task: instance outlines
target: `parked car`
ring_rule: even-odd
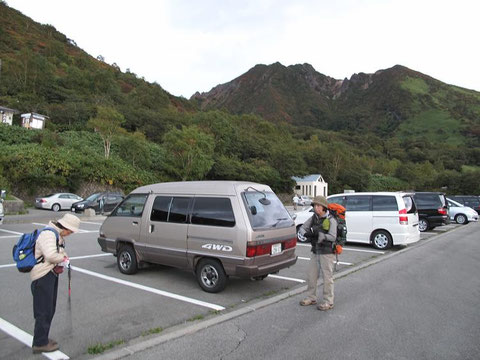
[[[136,189],[121,203],[103,223],[100,229],[98,241],[102,251],[112,253],[117,257],[117,264],[120,271],[125,274],[134,274],[142,263],[155,263],[193,271],[201,288],[206,292],[215,293],[224,289],[229,275],[260,280],[271,274],[295,264],[297,259],[295,254],[296,242],[294,223],[287,210],[269,186],[250,182],[230,181],[193,181],[163,183],[148,185]]]
[[[61,210],[70,209],[73,203],[83,200],[80,196],[70,193],[54,193],[56,194],[51,194],[44,196],[39,197],[35,199],[35,207],[42,209],[50,209],[56,212]]]
[[[420,239],[420,234],[418,228],[418,214],[412,194],[400,192],[372,192],[370,193],[349,193],[332,195],[327,197],[329,202],[338,203],[346,208],[347,242],[354,242],[371,244],[378,249],[386,249],[394,245],[407,244],[415,242]],[[313,215],[313,208],[296,214],[295,223],[297,228],[298,240],[302,242],[308,241],[298,234],[298,229],[307,219]]]
[[[75,203],[71,205],[71,211],[78,213],[84,212],[85,209],[94,209],[96,214],[103,213],[107,213],[113,211],[115,208],[124,198],[122,194],[115,192],[99,192],[93,194],[89,196],[84,200]]]
[[[3,205],[4,199],[6,196],[6,192],[5,190],[1,190],[0,193],[0,226],[3,222],[4,214],[4,207]]]
[[[303,206],[307,206],[311,205],[312,201],[312,200],[309,196],[305,195],[302,195],[300,196],[299,205]]]
[[[466,224],[471,221],[474,222],[478,221],[478,213],[474,210],[468,206],[464,206],[460,203],[453,200],[447,197],[448,210],[449,218],[459,224]]]
[[[477,213],[480,212],[480,197],[471,195],[455,195],[453,196],[449,196],[449,199],[453,200],[463,205],[471,208],[477,212]]]
[[[433,229],[438,226],[446,225],[448,221],[447,208],[447,201],[444,193],[438,192],[416,192],[414,195],[414,199],[418,209],[419,221],[419,230],[422,232]]]

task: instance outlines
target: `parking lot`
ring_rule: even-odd
[[[109,254],[102,253],[96,238],[102,221],[86,220],[81,223],[81,231],[67,238],[66,250],[70,256],[72,267],[72,293],[69,299],[67,276],[65,272],[60,278],[57,308],[50,335],[61,344],[60,351],[50,354],[48,358],[93,357],[86,353],[98,344],[118,344],[135,339],[145,339],[152,334],[161,332],[178,325],[187,324],[246,306],[253,306],[258,301],[304,285],[310,253],[310,244],[297,244],[298,261],[295,265],[261,281],[230,278],[224,291],[217,294],[210,294],[201,290],[192,273],[163,266],[150,266],[131,276],[120,274],[116,264],[116,258]],[[29,275],[20,273],[16,269],[11,256],[11,250],[21,233],[30,232],[36,228],[43,227],[46,223],[33,221],[19,224],[5,224],[0,226],[0,272],[2,288],[0,295],[0,338],[1,358],[20,359],[33,358],[30,347],[33,330],[32,300]],[[336,271],[341,272],[371,259],[397,251],[404,247],[395,247],[387,251],[378,251],[369,246],[348,244],[340,256]],[[455,223],[421,234],[421,241],[459,226]]]

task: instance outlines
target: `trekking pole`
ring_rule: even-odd
[[[68,267],[68,293],[69,299],[70,301],[71,291],[71,266],[69,262]]]

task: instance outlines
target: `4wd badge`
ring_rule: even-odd
[[[203,248],[211,250],[222,251],[229,252],[233,251],[233,249],[232,247],[227,245],[213,244],[206,244],[201,246]]]

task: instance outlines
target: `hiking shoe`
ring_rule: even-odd
[[[317,302],[316,300],[312,300],[312,299],[307,298],[300,301],[300,305],[303,306],[315,305]]]
[[[317,306],[317,309],[321,311],[326,311],[334,308],[334,304],[322,303]]]
[[[34,354],[36,354],[46,352],[51,352],[55,351],[59,349],[59,347],[58,343],[54,342],[53,340],[49,340],[49,341],[46,345],[40,346],[32,346],[32,350]]]
[[[55,345],[58,345],[58,342],[56,340],[52,339],[49,338],[48,341],[49,339],[49,343],[51,343]]]

